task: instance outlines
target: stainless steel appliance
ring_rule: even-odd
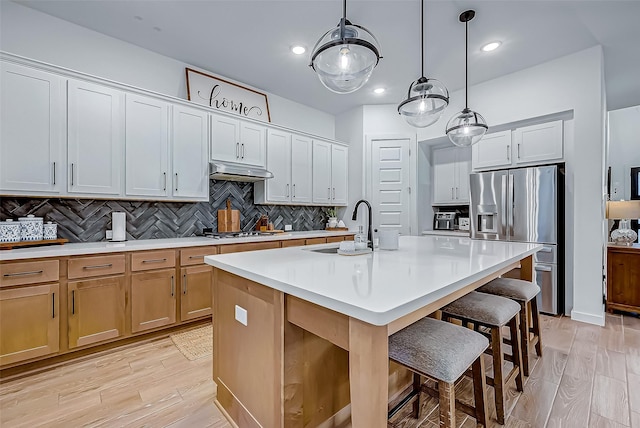
[[[437,212],[434,216],[434,230],[455,230],[455,222],[456,212]]]
[[[470,183],[471,202],[470,206],[471,238],[476,239],[498,240],[543,243],[545,247],[535,255],[535,279],[543,292],[538,296],[540,311],[552,314],[560,314],[564,312],[564,271],[563,240],[564,232],[561,228],[564,223],[563,205],[563,169],[557,165],[505,170],[470,174]]]

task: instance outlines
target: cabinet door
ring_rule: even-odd
[[[126,94],[125,144],[126,148],[126,196],[150,196],[163,197],[169,195],[168,184],[169,167],[168,158],[169,153],[168,138],[168,117],[169,107],[166,102],[151,98],[130,94]]]
[[[291,135],[284,131],[269,129],[267,137],[267,169],[274,174],[274,178],[265,181],[266,187],[267,202],[290,202],[292,193],[291,178]]]
[[[172,146],[172,194],[174,198],[204,201],[208,201],[209,197],[208,156],[208,138],[207,113],[201,110],[175,105],[173,109]]]
[[[472,163],[473,169],[479,169],[506,166],[510,166],[512,163],[511,130],[500,132],[485,135],[479,142],[472,146]]]
[[[331,203],[332,192],[331,191],[331,143],[320,141],[313,141],[313,203],[318,203],[327,205]]]
[[[456,160],[455,167],[456,165],[455,179],[456,183],[455,194],[456,202],[462,204],[468,204],[470,199],[469,182],[470,184],[469,177],[471,169],[471,148],[456,148]]]
[[[68,304],[67,312],[69,329],[68,334],[69,348],[74,348],[118,338],[124,334],[125,322],[125,302],[124,275],[81,281],[69,282],[67,294]]]
[[[347,205],[348,181],[347,167],[348,161],[348,150],[346,147],[332,144],[331,153],[331,173],[332,195],[332,204],[337,205]]]
[[[13,363],[54,353],[59,350],[59,283],[0,290],[0,365]]]
[[[312,139],[297,135],[293,135],[291,145],[291,172],[292,202],[301,204],[312,203]]]
[[[240,122],[240,146],[239,151],[240,157],[240,161],[244,163],[258,166],[265,167],[266,161],[266,153],[265,137],[266,131],[265,127],[251,123]]]
[[[131,274],[131,313],[132,319],[131,324],[133,333],[140,332],[172,324],[176,322],[176,292],[175,269],[166,269],[162,270]]]
[[[235,162],[239,162],[240,144],[240,129],[238,120],[222,116],[215,115],[211,115],[211,141],[210,154],[211,160],[215,160]]]
[[[563,157],[563,121],[560,120],[551,122],[519,128],[513,130],[513,135],[516,153],[515,158],[516,163],[543,162],[555,160],[561,160]]]
[[[456,182],[455,178],[456,172],[456,152],[457,148],[451,147],[449,148],[437,149],[433,151],[433,169],[434,173],[433,200],[434,204],[449,204],[455,202]]]
[[[64,175],[64,141],[65,137],[64,108],[65,104],[64,79],[59,76],[10,63],[2,62],[0,80],[1,93],[0,104],[0,191],[6,192],[23,191],[31,191],[46,194],[58,194],[63,191]]]
[[[69,80],[68,85],[68,191],[72,193],[81,193],[116,196],[121,194],[124,132],[124,94],[120,91],[99,85],[81,81]]]
[[[182,282],[181,289],[181,297],[180,320],[184,321],[212,315],[212,309],[213,267],[206,265],[194,266],[181,269],[181,278]]]

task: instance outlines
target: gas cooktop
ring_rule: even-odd
[[[265,232],[256,231],[224,232],[213,232],[212,228],[204,228],[203,233],[204,237],[215,239],[238,238],[250,237],[263,236],[270,236],[276,233],[267,231]]]

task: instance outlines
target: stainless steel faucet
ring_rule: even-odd
[[[352,216],[352,220],[355,221],[357,220],[357,214],[358,208],[361,203],[365,203],[368,208],[368,227],[367,246],[373,250],[373,244],[372,221],[372,209],[370,203],[366,200],[362,199],[357,202],[354,209]]]

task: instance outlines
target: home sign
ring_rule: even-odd
[[[244,117],[270,122],[270,116],[267,98],[266,94],[254,90],[196,70],[186,68],[187,98],[192,102],[203,105],[222,111]]]

